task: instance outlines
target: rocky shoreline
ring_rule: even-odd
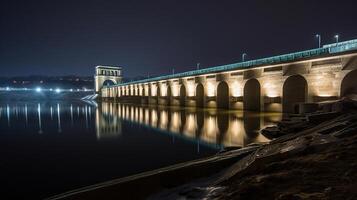
[[[274,127],[268,127],[261,132],[266,136],[273,139],[270,143],[258,146],[254,145],[239,149],[227,151],[208,158],[180,164],[88,187],[50,198],[51,199],[186,199],[331,199],[357,199],[357,101],[352,98],[346,98],[341,100],[317,105],[314,111],[291,116]]]

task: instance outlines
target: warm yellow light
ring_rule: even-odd
[[[134,107],[131,107],[130,110],[130,118],[128,118],[132,121],[134,121],[135,117],[134,119],[135,115],[134,117]]]
[[[191,136],[195,136],[196,126],[196,122],[194,114],[188,114],[186,117],[186,123],[184,129],[184,134],[187,135]]]
[[[207,95],[208,97],[212,97],[215,96],[215,85],[211,82],[207,82]]]
[[[187,93],[189,97],[195,96],[195,84],[193,82],[189,82],[187,85],[187,91],[188,89]]]
[[[152,127],[156,127],[157,125],[158,116],[156,115],[158,115],[156,110],[152,110],[151,113],[151,125]]]
[[[149,125],[150,121],[149,110],[148,108],[145,108],[145,124],[148,125]]]
[[[165,84],[161,84],[160,90],[162,90],[158,92],[160,92],[160,96],[167,96],[167,85]]]
[[[206,124],[206,131],[208,135],[215,135],[217,130],[216,123],[216,119],[214,117],[210,116],[209,116],[205,124]]]
[[[242,86],[238,81],[234,81],[231,86],[232,96],[234,97],[238,97],[243,96],[242,90]]]
[[[263,85],[263,86],[266,96],[273,98],[275,97],[279,97],[280,95],[278,89],[277,84],[274,84],[270,82],[268,82]]]
[[[149,94],[149,88],[147,84],[146,86],[145,84],[144,89],[145,94],[143,95],[148,96]]]
[[[151,95],[153,96],[157,96],[157,87],[154,85],[152,85],[151,90]]]
[[[332,97],[333,95],[329,93],[325,92],[327,93],[320,92],[322,93],[318,93],[318,96],[321,97]]]
[[[170,131],[173,132],[178,132],[180,131],[181,121],[180,115],[179,112],[172,112],[171,116],[171,120]]]
[[[160,114],[160,124],[159,128],[164,129],[162,130],[166,130],[168,123],[168,118],[167,111],[161,111]]]
[[[178,84],[174,84],[174,86],[173,84],[171,88],[172,90],[172,95],[175,97],[179,96],[179,85]]]

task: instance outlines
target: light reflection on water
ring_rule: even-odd
[[[281,113],[257,113],[237,111],[232,111],[206,110],[191,108],[187,108],[147,106],[140,106],[106,102],[102,102],[96,110],[96,131],[98,139],[102,138],[119,137],[121,133],[121,126],[122,120],[128,121],[153,128],[167,133],[182,136],[187,139],[193,139],[205,143],[220,146],[245,146],[251,143],[260,143],[270,141],[258,132],[263,127],[274,124],[281,120]]]
[[[62,133],[62,125],[61,118],[70,119],[70,123],[65,124],[67,129],[74,126],[75,122],[85,120],[81,124],[82,128],[87,130],[94,125],[97,139],[121,137],[122,133],[122,125],[123,121],[134,123],[152,128],[156,130],[170,134],[175,134],[184,138],[218,146],[245,146],[251,143],[258,143],[270,141],[258,132],[263,127],[274,124],[281,120],[282,115],[278,113],[259,113],[236,111],[223,111],[212,109],[206,110],[191,108],[164,107],[150,106],[140,106],[106,102],[102,102],[96,108],[86,104],[81,105],[77,105],[76,109],[72,104],[61,105],[60,103],[52,104],[38,103],[36,107],[27,104],[3,105],[0,108],[0,121],[6,116],[7,126],[11,128],[12,124],[12,120],[16,122],[15,126],[18,126],[20,120],[24,120],[25,127],[29,127],[29,115],[37,114],[36,119],[37,131],[41,134],[46,132],[43,126],[43,115],[50,113],[50,122],[46,120],[46,123],[56,123],[57,132]],[[91,121],[94,116],[95,125]],[[76,113],[78,117],[74,117]],[[31,118],[33,123],[33,115]]]
[[[14,129],[28,128],[30,127],[36,129],[39,134],[47,132],[54,132],[51,130],[44,130],[44,126],[47,126],[56,124],[57,132],[60,133],[62,132],[62,125],[61,118],[68,118],[68,113],[70,117],[70,125],[66,122],[66,127],[69,125],[73,126],[75,122],[74,115],[73,104],[67,104],[61,105],[61,102],[53,103],[45,102],[37,103],[31,102],[27,103],[19,102],[17,103],[12,103],[0,104],[0,124],[2,124],[5,114],[6,116],[7,127],[11,130]],[[94,114],[91,107],[83,104],[80,108],[80,106],[77,107],[77,119],[79,122],[81,118],[85,118],[85,126],[82,128],[88,129],[92,126],[95,126],[90,124],[93,113]],[[81,108],[82,112],[79,112]],[[43,124],[45,121],[46,125]],[[48,119],[48,114],[50,115]]]

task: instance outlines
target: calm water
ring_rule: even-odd
[[[35,199],[46,197],[73,189],[173,164],[208,156],[216,153],[226,146],[244,146],[251,143],[268,141],[265,137],[259,134],[258,130],[265,126],[273,124],[281,119],[281,114],[251,113],[236,111],[225,111],[142,106],[126,105],[115,103],[103,103],[96,105],[83,102],[64,102],[60,101],[40,102],[22,102],[0,102],[0,148],[1,152],[0,165],[2,185],[1,192],[3,197]]]

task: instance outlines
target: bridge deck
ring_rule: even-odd
[[[215,73],[225,71],[230,71],[240,69],[244,69],[251,68],[259,66],[283,63],[295,61],[323,56],[332,55],[350,51],[357,50],[357,39],[343,42],[325,45],[321,48],[314,49],[308,50],[292,53],[275,56],[242,62],[225,65],[217,66],[212,67],[198,70],[194,70],[175,74],[169,75],[165,75],[146,79],[134,81],[108,86],[107,87],[123,86],[128,85],[143,83],[152,82],[163,80],[179,78],[191,76],[195,76],[204,74]]]

